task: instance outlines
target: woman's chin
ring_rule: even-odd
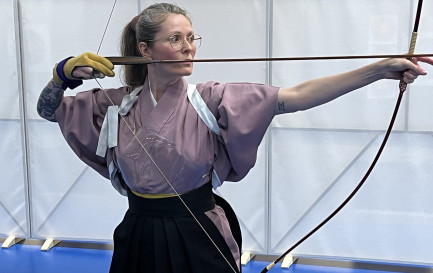
[[[190,76],[191,75],[193,71],[192,66],[189,68],[184,70],[183,72],[183,76]]]

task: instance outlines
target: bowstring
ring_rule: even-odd
[[[146,154],[158,171],[163,177],[173,191],[175,195],[181,202],[195,221],[211,242],[233,272],[236,273],[239,271],[235,270],[216,243],[212,238],[186,203],[170,181],[169,180],[156,162],[147,150],[144,145],[138,137],[134,129],[128,123],[123,115],[120,115],[123,121],[126,125]],[[114,0],[114,4],[113,5],[106,25],[98,48],[97,53],[98,54],[102,45],[104,38],[112,17],[117,1],[118,0]],[[96,77],[96,73],[92,73],[93,78],[104,93],[107,98],[113,106],[117,106],[114,103],[111,98]]]
[[[100,50],[104,39],[109,25],[117,3],[117,0],[114,0],[114,2],[109,16],[103,33],[101,40],[99,44],[98,49],[96,55],[97,53],[98,55]]]

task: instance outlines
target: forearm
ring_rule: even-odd
[[[355,70],[331,76],[310,80],[293,87],[281,89],[278,96],[278,101],[275,112],[277,114],[293,112],[309,109],[333,100],[352,91],[367,85],[384,77],[381,72],[381,63],[380,62],[365,66]]]
[[[63,98],[64,91],[61,84],[57,83],[53,80],[51,80],[42,91],[39,97],[37,104],[37,112],[41,117],[50,121],[56,122],[55,112],[61,102]]]

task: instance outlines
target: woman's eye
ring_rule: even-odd
[[[180,35],[172,35],[170,38],[170,42],[174,43],[178,43],[181,42],[182,38],[182,36]]]
[[[187,39],[189,43],[193,43],[195,41],[195,37],[196,36],[192,35],[187,38]]]

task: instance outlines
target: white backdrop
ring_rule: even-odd
[[[53,65],[66,57],[87,51],[96,52],[111,9],[112,1],[20,0],[0,0],[0,53],[3,64],[0,68],[0,84],[3,98],[0,102],[0,128],[5,140],[0,143],[0,166],[3,177],[0,181],[0,237],[11,235],[41,239],[52,237],[59,239],[111,242],[112,230],[121,221],[128,202],[113,189],[110,184],[76,158],[64,141],[56,124],[40,119],[36,112],[36,102],[40,92],[50,78]],[[241,183],[227,183],[219,190],[231,203],[239,215],[244,237],[243,249],[262,254],[278,254],[283,252],[329,214],[348,194],[365,173],[380,144],[398,94],[397,82],[381,81],[330,103],[308,111],[276,117],[260,148],[256,166]],[[269,57],[334,55],[399,54],[407,51],[417,1],[401,0],[183,0],[175,2],[191,12],[194,30],[204,38],[196,58]],[[397,261],[422,264],[433,264],[432,242],[433,214],[431,197],[433,193],[433,126],[432,117],[433,80],[431,76],[418,80],[405,95],[393,134],[376,168],[362,190],[336,218],[294,251],[294,255],[312,255],[371,260]],[[196,64],[195,71],[187,80],[192,83],[214,80],[224,82],[258,82],[281,86],[290,86],[306,80],[356,68],[374,60]],[[118,55],[118,41],[122,27],[142,9],[155,1],[118,0],[99,54],[106,56]],[[433,38],[433,1],[425,1],[416,51],[420,53],[432,52]],[[100,82],[106,88],[122,85],[117,77]],[[84,85],[66,94],[89,89],[98,85],[88,80]]]

